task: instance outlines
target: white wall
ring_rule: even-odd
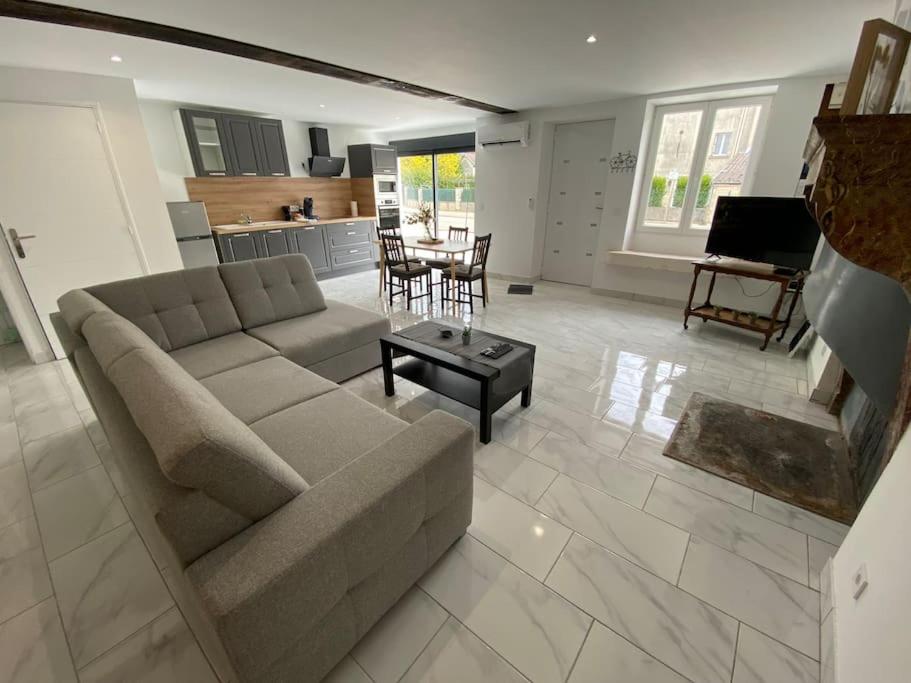
[[[191,159],[177,110],[177,106],[173,103],[155,100],[139,100],[139,107],[156,167],[162,191],[166,201],[188,201],[188,196],[184,181],[185,177],[194,175]]]
[[[0,98],[9,101],[20,101],[95,104],[99,106],[109,139],[116,167],[122,181],[128,207],[134,221],[138,236],[153,273],[182,267],[142,119],[132,81],[127,79],[46,70],[0,67]]]
[[[479,125],[490,121],[529,120],[532,128],[529,147],[478,148],[478,183],[477,230],[501,236],[493,242],[510,245],[508,249],[492,247],[489,265],[494,272],[526,278],[540,277],[544,241],[554,124],[603,119],[615,120],[611,153],[632,151],[643,159],[651,116],[650,102],[703,97],[719,88],[630,98],[570,107],[529,110],[507,118],[491,117],[478,120]],[[725,93],[775,91],[764,143],[758,158],[752,194],[772,196],[793,196],[799,175],[803,148],[825,84],[838,77],[817,77],[723,86]],[[606,251],[637,247],[629,233],[641,179],[638,174],[610,174],[607,181],[599,244],[599,261],[595,267],[592,288],[683,301],[688,294],[690,275],[683,273],[613,265],[605,262]],[[724,282],[716,287],[718,303],[757,311],[769,308],[775,292],[762,293],[767,287],[759,282],[745,282],[746,298],[736,283]],[[675,251],[700,256],[703,245],[690,241]]]
[[[907,536],[908,521],[911,517],[911,432],[906,432],[890,462],[867,500],[852,528],[833,560],[833,576],[835,651],[835,669],[838,682],[873,681],[880,683],[905,683],[911,675],[911,628],[908,624],[908,616],[911,612],[911,589],[908,578],[911,561],[911,548]],[[853,598],[852,575],[862,563],[866,564],[869,586],[857,601]]]

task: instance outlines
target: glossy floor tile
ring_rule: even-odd
[[[571,535],[571,531],[557,521],[476,477],[474,483],[473,519],[468,531],[471,535],[527,573],[542,582]]]
[[[76,683],[77,679],[61,624],[55,600],[48,598],[0,625],[0,681],[13,683],[18,682]]]
[[[794,641],[813,630],[796,614],[788,624],[781,595],[812,603],[818,567],[843,538],[846,529],[757,496],[750,490],[660,455],[691,392],[701,391],[832,428],[832,417],[806,399],[806,363],[788,358],[776,344],[760,354],[754,336],[710,325],[682,329],[679,309],[594,295],[583,288],[539,282],[530,298],[506,295],[506,282],[492,279],[490,305],[456,317],[419,301],[411,312],[376,299],[375,272],[320,282],[326,296],[388,315],[395,330],[433,315],[537,344],[533,406],[523,410],[514,399],[494,415],[492,445],[477,444],[474,520],[471,532],[445,556],[328,676],[329,683],[376,683],[380,681],[672,683],[714,681],[796,683],[812,681],[812,659],[778,641],[789,628]],[[71,368],[65,362],[31,366],[21,346],[0,346],[0,681],[139,681],[211,681],[213,674],[160,578],[166,555],[149,529],[142,543],[127,517],[137,502]],[[438,407],[478,425],[477,412],[398,378],[395,396],[386,398],[379,370],[345,382],[346,388],[409,423]],[[687,557],[680,549],[707,542],[751,553],[753,563],[783,554],[774,573],[718,549],[703,559],[705,580],[698,597],[674,585]],[[662,519],[649,493],[667,479],[688,491],[698,522],[672,509],[676,519]],[[725,594],[731,573],[771,594],[765,615],[746,598]],[[795,562],[786,537],[801,537],[803,563]],[[800,568],[802,588],[776,573]]]
[[[741,625],[738,641],[737,653],[732,683],[817,683],[819,679],[819,664],[814,660],[780,643],[745,625]]]
[[[515,567],[473,538],[466,536],[449,551],[420,581],[420,585],[456,618],[482,639],[529,679],[542,682],[565,681],[591,624],[591,618],[563,598]]]
[[[474,683],[524,683],[526,679],[490,647],[457,620],[451,616],[436,634],[402,679],[402,683],[463,683],[467,681]]]
[[[754,512],[762,516],[836,546],[840,545],[849,530],[848,526],[803,509],[794,506],[761,493],[757,492],[754,504]]]
[[[808,582],[807,540],[804,534],[667,479],[658,477],[643,510],[693,534],[799,582]]]
[[[375,683],[394,683],[400,679],[411,664],[421,653],[447,619],[448,613],[422,590],[415,586],[386,614],[379,624],[362,639],[351,653],[352,657]]]
[[[625,639],[596,621],[590,632],[570,677],[569,683],[688,683],[686,679]]]
[[[819,593],[813,590],[699,538],[691,539],[679,581],[680,588],[777,640],[814,659],[819,658]]]
[[[688,533],[605,494],[561,475],[551,486],[536,506],[541,511],[569,528],[671,583],[676,583],[689,537]]]
[[[644,504],[655,478],[655,474],[643,469],[626,463],[597,449],[570,438],[550,432],[530,452],[530,457],[582,483],[606,493],[635,507],[641,508]]]
[[[615,554],[580,536],[574,536],[547,580],[547,585],[592,615],[600,622],[668,666],[692,680],[710,683],[729,683],[732,671],[738,621]]]

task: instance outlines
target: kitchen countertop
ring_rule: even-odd
[[[308,221],[257,221],[251,224],[230,224],[211,226],[211,232],[218,234],[231,234],[282,229],[330,224],[346,223],[366,220],[375,221],[377,216],[360,216],[350,217],[330,218]]]

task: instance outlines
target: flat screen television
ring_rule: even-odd
[[[804,198],[750,197],[726,196],[718,198],[715,213],[706,245],[706,252],[713,255],[726,256],[798,270],[809,270],[821,232],[814,217],[810,214]]]

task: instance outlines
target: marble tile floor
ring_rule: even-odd
[[[491,304],[456,319],[421,299],[410,312],[377,299],[375,272],[324,281],[325,295],[389,315],[396,329],[428,317],[446,317],[537,344],[536,379],[532,409],[523,410],[514,400],[495,416],[493,443],[476,448],[474,521],[468,532],[327,677],[331,683],[506,681],[664,683],[811,683],[819,680],[819,571],[844,538],[848,528],[659,455],[690,393],[698,390],[834,429],[835,420],[806,399],[805,363],[787,357],[775,344],[763,354],[753,336],[709,324],[682,330],[679,310],[595,295],[582,288],[538,282],[533,296],[506,296],[504,281],[491,280]],[[135,529],[130,514],[132,500],[85,396],[65,362],[32,367],[20,346],[0,347],[0,681],[215,681],[207,661],[169,592],[162,565]],[[378,369],[345,383],[356,394],[409,422],[438,407],[477,423],[475,412],[400,379],[395,397],[385,397]]]

